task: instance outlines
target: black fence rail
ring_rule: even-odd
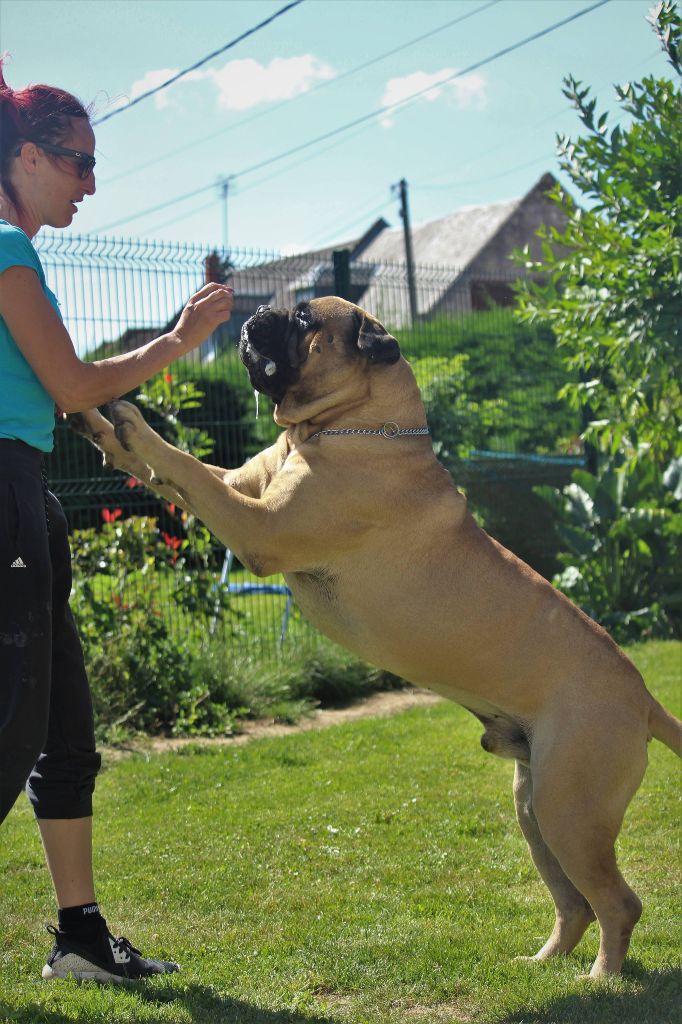
[[[173,327],[188,297],[207,280],[228,281],[236,291],[233,318],[190,355],[171,367],[166,378],[169,389],[191,380],[203,393],[201,404],[182,415],[187,425],[208,434],[215,443],[208,462],[236,467],[276,436],[269,400],[256,401],[234,347],[244,322],[262,304],[290,307],[302,300],[339,293],[371,311],[395,334],[422,387],[437,452],[492,533],[548,576],[555,570],[555,542],[548,513],[532,490],[534,483],[564,484],[582,459],[577,419],[556,396],[567,376],[551,335],[517,325],[512,314],[515,275],[489,274],[457,267],[362,262],[349,250],[327,250],[292,256],[237,250],[223,252],[190,245],[71,236],[55,233],[39,237],[39,250],[49,284],[60,299],[65,322],[82,358],[100,358],[133,349]],[[169,563],[165,614],[171,615],[175,545],[187,536],[180,514],[120,474],[104,470],[95,450],[61,423],[48,468],[52,487],[64,505],[77,546],[84,529],[100,531],[131,516],[153,518],[159,537],[167,540]],[[256,594],[248,597],[234,589],[228,603],[235,614],[217,613],[210,625],[243,644],[269,647],[280,640],[284,594]],[[226,552],[214,543],[209,564],[217,577]],[[294,611],[290,627],[314,644],[314,634],[301,626]],[[197,570],[186,544],[181,562],[185,575]],[[247,581],[238,564],[230,572],[229,583]],[[111,581],[104,565],[100,574],[104,594]],[[177,614],[177,630],[186,629],[186,618]],[[163,431],[164,423],[148,416]]]

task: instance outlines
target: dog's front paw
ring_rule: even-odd
[[[88,440],[104,454],[103,464],[108,469],[114,468],[137,475],[136,470],[141,465],[128,454],[123,448],[116,437],[113,425],[95,407],[85,411],[68,415],[67,420],[72,429]]]
[[[82,412],[67,414],[66,419],[70,427],[77,433],[85,437],[95,445],[101,448],[101,442],[107,431],[113,432],[111,424],[94,408]]]
[[[116,438],[124,449],[128,452],[133,453],[148,461],[148,457],[154,450],[156,445],[160,440],[159,436],[150,428],[135,405],[125,401],[115,401],[108,405]]]

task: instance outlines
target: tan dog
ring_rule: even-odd
[[[617,869],[614,846],[627,805],[640,784],[647,764],[647,741],[652,735],[680,753],[682,746],[682,724],[651,697],[636,669],[608,635],[542,578],[478,527],[447,471],[437,462],[424,429],[425,413],[415,379],[396,342],[375,319],[350,303],[332,296],[300,304],[290,313],[263,307],[245,325],[239,351],[254,387],[275,400],[275,421],[284,428],[276,443],[236,470],[210,467],[168,445],[146,424],[136,407],[122,401],[112,405],[114,427],[95,410],[81,416],[81,428],[105,454],[105,461],[143,480],[164,497],[192,512],[257,575],[283,573],[302,611],[320,630],[367,661],[438,692],[468,708],[486,726],[481,742],[486,751],[516,760],[514,788],[517,815],[535,863],[554,900],[557,918],[552,935],[532,960],[570,953],[596,915],[601,931],[600,949],[591,971],[593,977],[620,970],[642,904]]]

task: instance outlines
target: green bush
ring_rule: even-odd
[[[411,365],[421,391],[433,440],[433,448],[439,459],[450,469],[459,465],[474,449],[486,447],[491,433],[497,429],[502,431],[508,405],[503,397],[477,400],[471,398],[467,356],[460,354],[453,356],[426,356],[415,359]]]
[[[71,535],[73,583],[71,606],[76,620],[91,681],[96,718],[100,735],[116,728],[154,732],[171,730],[176,720],[189,714],[194,697],[186,668],[193,635],[201,635],[209,618],[217,613],[226,600],[223,592],[212,589],[216,577],[200,567],[187,573],[174,541],[181,547],[189,542],[161,532],[155,519],[148,517],[120,518],[121,509],[103,509],[105,521],[101,529],[74,530]],[[185,629],[180,630],[167,611],[170,598],[178,614],[190,610]],[[208,543],[200,526],[198,542]]]
[[[674,460],[663,475],[658,475],[651,461],[627,462],[623,458],[611,460],[596,476],[584,470],[573,471],[571,484],[560,491],[547,487],[537,487],[535,491],[551,505],[557,516],[559,538],[567,551],[558,556],[565,569],[554,578],[554,583],[621,642],[658,638],[673,638],[681,635],[680,609],[682,605],[682,459]]]
[[[580,428],[579,417],[557,395],[568,377],[551,328],[518,322],[510,308],[496,308],[455,318],[444,315],[412,329],[396,332],[403,354],[411,363],[429,404],[438,399],[438,413],[447,403],[456,416],[450,422],[454,436],[444,444],[451,451],[457,445],[496,451],[542,454],[573,451]]]

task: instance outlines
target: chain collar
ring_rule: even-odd
[[[310,436],[307,440],[311,440],[320,436],[339,435],[376,435],[391,439],[401,436],[411,436],[426,435],[430,434],[430,430],[428,426],[405,428],[401,428],[397,423],[390,421],[385,423],[379,428],[375,429],[363,428],[348,428],[326,429],[321,430]]]

